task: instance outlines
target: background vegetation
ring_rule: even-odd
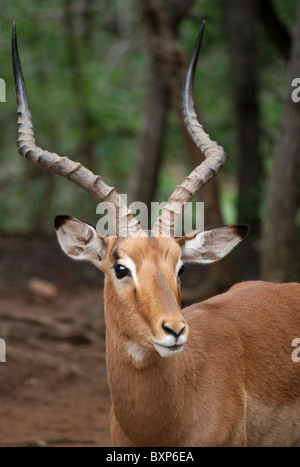
[[[37,169],[19,158],[15,145],[16,113],[10,46],[12,22],[17,21],[19,45],[33,117],[38,145],[61,155],[67,154],[103,176],[106,182],[116,187],[119,193],[129,193],[132,200],[166,200],[174,188],[201,158],[186,139],[178,112],[178,91],[186,59],[191,53],[202,19],[206,18],[207,26],[195,88],[195,95],[200,117],[211,137],[224,146],[231,158],[216,182],[203,196],[206,206],[206,224],[245,222],[253,228],[251,236],[237,257],[213,270],[214,283],[233,278],[237,263],[244,277],[282,281],[299,279],[300,200],[299,195],[300,139],[300,106],[291,102],[291,77],[300,77],[299,30],[299,1],[219,0],[77,0],[54,0],[50,3],[43,0],[2,0],[0,7],[0,75],[7,83],[7,103],[0,103],[0,231],[2,236],[52,235],[54,215],[67,213],[97,224],[96,203],[91,197],[65,180]]]

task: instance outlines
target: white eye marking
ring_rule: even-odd
[[[127,257],[125,257],[120,260],[119,264],[121,264],[130,270],[132,277],[136,285],[137,285],[137,281],[136,266],[134,262],[131,258]]]
[[[177,281],[177,277],[180,270],[183,265],[183,263],[181,259],[181,257],[178,261],[176,268],[176,279]]]

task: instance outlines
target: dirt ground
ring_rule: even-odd
[[[110,399],[106,376],[105,353],[105,329],[104,325],[102,275],[89,266],[72,262],[61,253],[55,241],[35,241],[0,238],[0,338],[6,341],[6,363],[0,363],[0,447],[35,446],[112,446],[109,429]],[[47,295],[39,283],[32,288],[32,278],[47,280],[53,293]]]

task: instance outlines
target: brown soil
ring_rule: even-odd
[[[102,289],[102,276],[87,266],[72,262],[63,256],[55,242],[8,239],[1,238],[0,245],[0,337],[6,341],[6,363],[0,363],[0,446],[112,446],[109,429],[110,399],[106,376],[105,353],[105,334]],[[45,297],[37,291],[33,292],[28,285],[32,277],[46,279],[57,288],[58,293],[53,297]]]

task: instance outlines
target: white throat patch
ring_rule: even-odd
[[[149,354],[149,350],[145,348],[136,342],[134,341],[130,341],[126,343],[126,349],[128,354],[134,361],[138,362],[142,362]]]

